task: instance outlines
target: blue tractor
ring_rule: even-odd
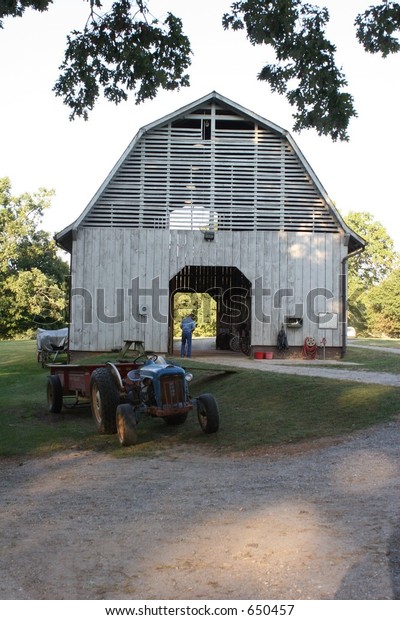
[[[193,377],[181,367],[166,361],[162,356],[152,355],[142,355],[135,359],[134,366],[123,379],[117,366],[109,362],[105,366],[94,370],[90,380],[90,397],[92,413],[99,433],[117,433],[121,446],[127,446],[137,444],[137,425],[143,415],[162,418],[167,425],[179,425],[184,423],[190,411],[196,409],[200,426],[204,433],[215,433],[219,427],[219,414],[217,402],[212,394],[206,393],[192,399],[189,392],[189,384]]]

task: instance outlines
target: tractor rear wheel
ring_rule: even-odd
[[[60,379],[58,375],[50,375],[47,379],[47,395],[48,411],[51,413],[57,413],[61,412],[63,404],[63,391]]]
[[[121,446],[128,446],[135,445],[138,440],[136,429],[136,421],[132,407],[128,404],[121,404],[117,407],[116,414],[116,422],[118,438]]]
[[[213,395],[207,393],[200,395],[197,399],[197,409],[198,419],[201,429],[207,434],[217,432],[219,425],[219,412],[217,403]]]
[[[90,384],[90,397],[92,414],[98,430],[101,434],[115,434],[117,430],[116,425],[116,410],[119,404],[120,398],[119,391],[117,387],[116,382],[111,372],[106,368],[96,368],[92,374]]]

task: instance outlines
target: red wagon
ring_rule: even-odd
[[[47,379],[47,400],[49,413],[58,413],[63,409],[64,399],[71,399],[75,398],[75,403],[86,400],[90,401],[91,395],[91,382],[94,371],[101,368],[108,369],[119,383],[120,378],[125,379],[129,371],[138,368],[138,364],[133,361],[129,362],[86,364],[82,365],[76,364],[48,364],[50,374]]]

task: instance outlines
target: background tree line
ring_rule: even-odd
[[[196,323],[196,328],[193,336],[210,337],[216,336],[216,302],[209,294],[205,294],[189,292],[179,292],[174,295],[173,303],[174,311],[174,337],[178,339],[181,335],[181,329],[180,325],[183,318],[191,314]]]
[[[363,251],[349,258],[348,296],[348,324],[354,327],[359,335],[382,337],[380,336],[400,337],[400,266],[399,255],[394,248],[394,243],[386,229],[367,212],[350,212],[345,219],[349,226],[362,237],[366,240],[367,244]]]
[[[49,208],[54,192],[42,188],[33,194],[25,193],[18,196],[12,196],[10,178],[0,178],[0,339],[9,339],[23,335],[30,335],[38,327],[52,329],[65,325],[66,318],[69,266],[58,254],[55,242],[49,233],[40,228],[44,211]]]

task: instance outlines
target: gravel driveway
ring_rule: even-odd
[[[333,379],[354,381],[364,383],[373,383],[391,386],[400,387],[400,375],[382,372],[375,372],[358,369],[354,364],[350,365],[340,362],[333,362],[329,368],[329,361],[314,360],[312,363],[301,360],[297,361],[293,360],[287,362],[280,360],[260,360],[248,359],[243,356],[219,355],[217,359],[218,364],[254,369],[282,374],[292,374],[306,376],[314,376]],[[201,361],[207,363],[216,363],[216,358],[211,356],[202,356]]]
[[[193,351],[199,355],[202,362],[214,364],[216,363],[231,366],[254,369],[283,374],[293,374],[305,376],[318,376],[324,378],[332,378],[340,380],[348,380],[365,383],[374,383],[392,386],[400,387],[400,376],[392,373],[365,371],[356,364],[343,361],[290,359],[257,360],[248,358],[242,355],[215,351],[215,339],[211,338],[194,339]],[[350,344],[349,347],[369,349],[396,354],[400,354],[400,348],[375,347],[371,346]]]

